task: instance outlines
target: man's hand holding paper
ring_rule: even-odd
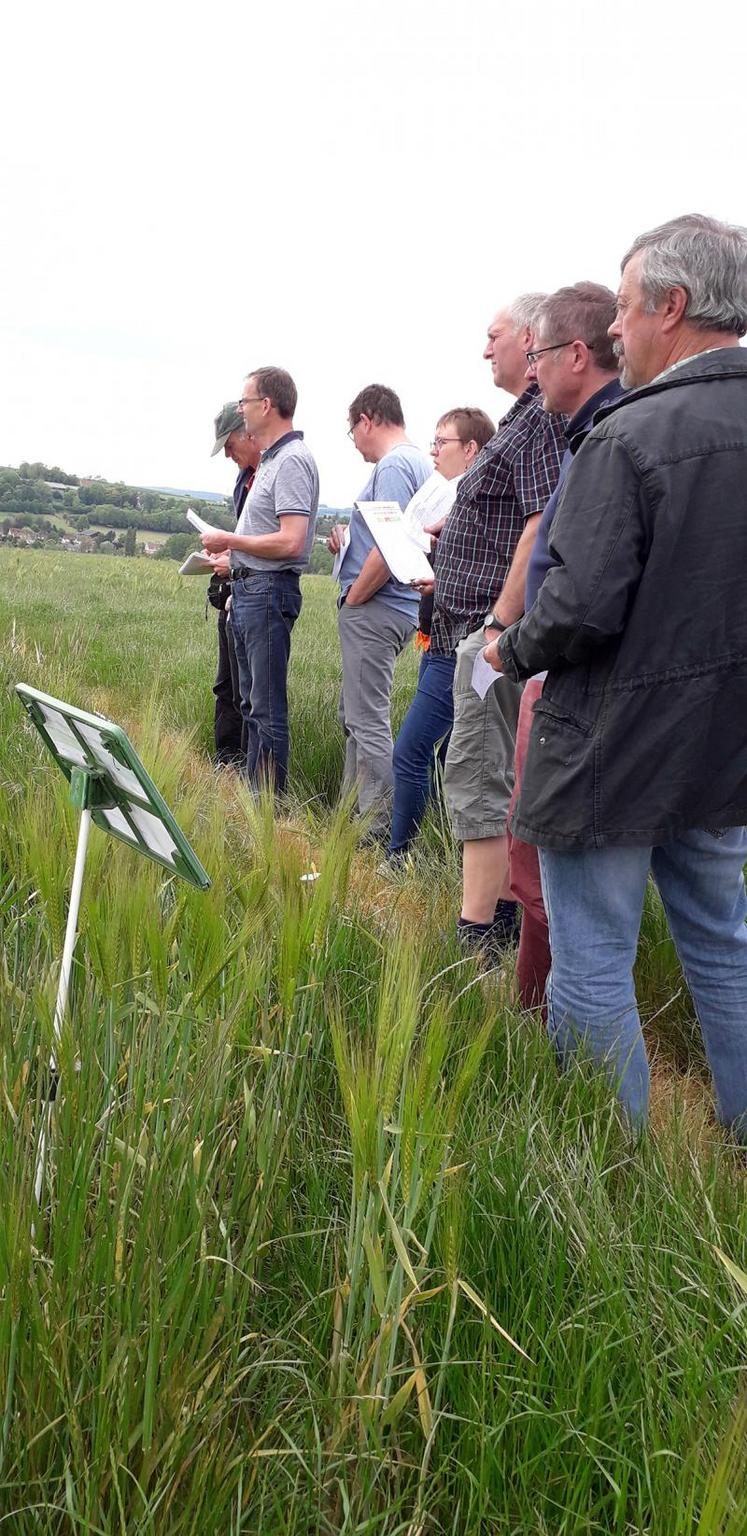
[[[471,686],[481,699],[483,700],[489,689],[497,680],[497,676],[503,675],[499,668],[495,667],[493,662],[487,659],[487,650],[477,652],[475,658],[472,671]]]
[[[232,535],[224,530],[212,529],[206,532],[201,533],[201,541],[204,549],[210,554],[221,554],[230,550],[232,546]]]
[[[339,523],[334,525],[327,540],[327,547],[329,551],[335,555],[339,553],[346,541],[346,536],[350,536],[347,526]]]

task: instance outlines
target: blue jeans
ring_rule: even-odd
[[[233,582],[230,621],[238,664],[241,698],[241,709],[246,728],[246,778],[255,788],[268,783],[281,792],[286,789],[289,749],[287,678],[291,631],[301,609],[300,578],[296,572],[274,571],[240,578]]]
[[[720,833],[690,830],[671,843],[650,848],[620,847],[563,852],[539,849],[542,883],[549,923],[552,966],[547,988],[548,1029],[563,1062],[581,1045],[609,1073],[632,1122],[639,1126],[646,1122],[649,1097],[649,1069],[634,992],[633,970],[649,869],[659,890],[700,1025],[716,1091],[719,1119],[747,1142],[747,902],[743,870],[747,854],[747,831],[739,826]]]
[[[456,657],[435,655],[429,651],[422,656],[416,693],[396,740],[393,753],[394,791],[390,853],[404,852],[416,834],[426,810],[432,786],[435,747],[448,738],[453,722],[453,698],[452,689]]]

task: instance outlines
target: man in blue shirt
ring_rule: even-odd
[[[359,510],[352,509],[349,541],[340,571],[339,628],[343,674],[339,713],[346,737],[343,795],[357,786],[359,811],[370,815],[373,835],[386,836],[391,808],[393,784],[390,702],[395,660],[417,628],[419,594],[411,587],[395,580],[382,557]],[[407,440],[401,403],[393,389],[374,383],[360,392],[349,407],[349,435],[361,455],[374,468],[357,499],[361,501],[393,501],[403,509],[433,470],[424,454]],[[340,550],[343,530],[338,526],[330,537],[329,546],[336,554]]]

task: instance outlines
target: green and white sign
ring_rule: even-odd
[[[69,783],[72,803],[80,809],[80,823],[53,1026],[54,1039],[46,1107],[39,1130],[35,1179],[35,1201],[41,1206],[47,1148],[52,1129],[52,1112],[59,1085],[56,1055],[68,996],[89,833],[92,823],[203,891],[211,885],[210,879],[176,822],[123,730],[105,717],[80,709],[24,684],[15,685],[22,704]]]
[[[211,881],[135,751],[125,732],[106,717],[83,710],[23,684],[16,684],[17,695],[70,784],[72,801],[82,810],[89,809],[94,824],[200,889],[208,889]]]

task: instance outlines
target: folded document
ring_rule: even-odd
[[[417,580],[431,580],[432,569],[424,550],[415,539],[409,529],[406,515],[396,502],[365,502],[359,501],[355,503],[379,549],[381,555],[396,581],[407,585]]]

